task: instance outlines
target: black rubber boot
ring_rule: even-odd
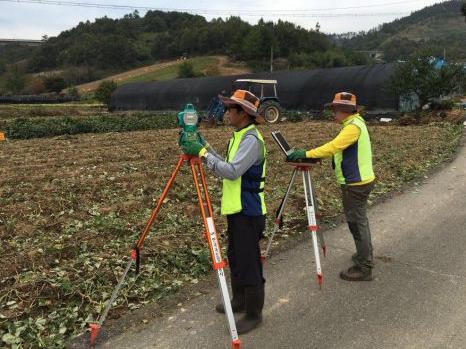
[[[232,294],[231,304],[233,312],[237,313],[241,313],[245,312],[245,288],[236,281],[235,282],[232,278],[231,282]],[[224,304],[220,303],[215,306],[215,310],[219,313],[220,313],[224,314],[225,312]]]
[[[262,321],[262,311],[264,303],[264,286],[258,288],[252,287],[247,287],[245,290],[246,314],[239,320],[237,321],[236,325],[238,334],[243,334],[248,332],[259,326]]]

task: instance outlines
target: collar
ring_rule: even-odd
[[[342,124],[345,126],[346,125],[354,119],[356,118],[360,118],[360,117],[359,113],[354,113],[356,114],[352,114],[345,118],[342,122]]]
[[[251,123],[239,129],[234,131],[234,133],[238,133],[250,128],[255,127],[255,124],[253,123]]]

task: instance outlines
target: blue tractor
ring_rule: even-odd
[[[242,89],[250,91],[260,98],[260,103],[258,111],[264,118],[267,123],[276,123],[280,120],[281,108],[277,93],[277,80],[247,79],[238,79],[233,82],[232,91],[238,89]],[[223,118],[225,111],[224,105],[219,98],[216,96],[211,99],[205,114],[204,120],[213,123],[219,123],[223,122]],[[224,90],[221,95],[226,95]]]

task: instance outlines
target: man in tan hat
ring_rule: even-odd
[[[356,244],[356,252],[352,257],[354,265],[347,270],[341,271],[340,276],[343,280],[354,281],[372,281],[373,257],[373,252],[370,229],[366,211],[368,197],[374,185],[375,176],[373,171],[372,160],[371,142],[365,122],[358,112],[355,95],[347,92],[340,92],[335,95],[333,102],[328,105],[333,111],[336,121],[343,124],[341,131],[333,140],[317,148],[306,151],[298,149],[289,155],[290,160],[296,160],[302,158],[318,158],[333,157],[333,165],[338,183],[341,188],[344,210],[348,226]]]
[[[239,334],[245,333],[257,327],[262,320],[262,310],[264,302],[264,282],[259,243],[264,231],[266,209],[264,197],[264,189],[266,162],[266,150],[263,138],[256,125],[265,121],[257,112],[259,100],[254,94],[245,90],[236,90],[230,98],[219,96],[226,108],[225,116],[235,129],[233,136],[229,141],[225,161],[203,140],[204,144],[186,142],[181,145],[185,154],[202,156],[206,160],[208,168],[223,179],[223,185],[221,205],[221,214],[227,217],[228,248],[227,253],[231,276],[232,298],[231,303],[234,312],[243,312],[247,313],[237,323],[237,330]],[[216,305],[216,312],[224,313],[223,304]]]

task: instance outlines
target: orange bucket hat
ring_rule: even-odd
[[[238,105],[249,115],[253,118],[255,123],[258,124],[264,123],[265,119],[258,113],[258,109],[260,101],[259,98],[249,91],[240,89],[236,90],[230,98],[219,95],[220,100],[223,102],[226,107],[234,105]]]

